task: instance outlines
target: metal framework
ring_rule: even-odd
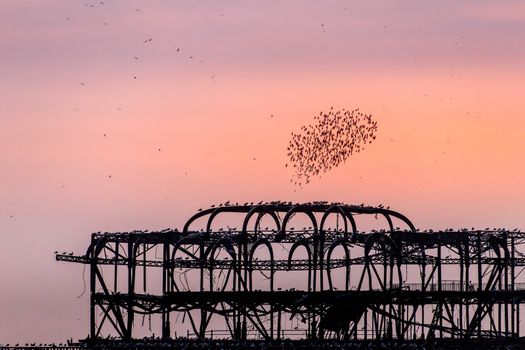
[[[520,307],[525,299],[525,283],[520,282],[525,265],[525,233],[498,229],[419,232],[408,218],[397,212],[383,207],[370,207],[321,202],[299,204],[274,202],[261,204],[225,205],[200,211],[188,220],[181,232],[171,229],[155,232],[93,233],[86,254],[81,256],[58,254],[56,260],[90,265],[90,337],[94,339],[109,335],[126,340],[155,330],[165,338],[173,338],[187,328],[186,336],[199,338],[260,339],[370,339],[516,338],[520,336]],[[297,223],[305,226],[298,230]]]

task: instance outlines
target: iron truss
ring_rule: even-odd
[[[152,317],[156,318],[153,327],[166,339],[175,338],[176,332],[187,326],[187,337],[210,338],[214,335],[238,340],[253,339],[276,340],[287,338],[318,340],[329,339],[335,340],[513,338],[520,337],[520,306],[525,300],[525,233],[500,229],[427,231],[419,232],[407,217],[391,209],[320,202],[301,204],[274,202],[242,205],[224,205],[200,211],[188,220],[181,231],[169,229],[155,232],[141,231],[91,234],[91,243],[84,255],[56,254],[56,260],[86,264],[90,266],[90,338],[95,339],[109,335],[129,341],[138,332],[144,333],[144,320],[147,316],[150,330]],[[305,226],[300,229],[296,227],[299,222]]]

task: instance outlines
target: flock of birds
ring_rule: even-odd
[[[210,205],[210,209],[223,207],[244,206],[318,206],[322,205],[337,206],[345,206],[365,208],[371,208],[390,209],[390,207],[385,207],[384,205],[380,204],[375,207],[373,206],[368,206],[363,203],[356,205],[349,205],[343,202],[314,201],[307,202],[301,203],[296,203],[289,201],[270,201],[248,202],[235,202],[228,201]],[[199,208],[198,211],[199,212],[203,210],[203,208]]]
[[[290,181],[299,187],[310,182],[311,178],[319,176],[346,161],[351,154],[360,152],[363,148],[364,144],[372,142],[375,138],[375,134],[377,130],[377,122],[373,121],[370,115],[363,114],[357,109],[351,110],[334,111],[332,107],[328,113],[321,113],[315,117],[318,123],[301,127],[301,133],[293,133],[288,149],[289,164],[294,168],[295,172]],[[84,3],[85,7],[92,8],[106,5],[103,1]],[[151,43],[153,39],[148,37],[142,43],[147,44]],[[82,80],[79,84],[84,87],[88,84]],[[215,74],[210,77],[216,83]],[[136,12],[140,13],[141,9],[135,8]],[[134,60],[139,60],[139,56],[134,56]],[[133,79],[137,80],[137,75],[133,75]],[[71,19],[68,15],[66,18],[69,22]],[[320,24],[324,31],[325,25]],[[178,47],[177,54],[182,50]],[[188,58],[193,59],[193,55]]]
[[[292,133],[287,150],[289,162],[286,166],[290,165],[295,169],[290,182],[299,187],[310,182],[312,177],[318,177],[343,163],[353,154],[362,151],[365,145],[371,143],[376,138],[377,122],[373,120],[371,115],[364,114],[357,109],[351,110],[334,110],[332,106],[328,113],[321,112],[314,117],[315,123],[301,127],[300,133]]]

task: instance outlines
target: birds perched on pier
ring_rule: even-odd
[[[289,161],[286,166],[291,165],[295,171],[290,181],[300,187],[304,184],[309,183],[312,177],[319,177],[324,173],[342,164],[353,154],[362,151],[365,145],[373,142],[376,138],[377,122],[373,120],[371,115],[366,115],[357,109],[336,111],[332,108],[327,112],[322,112],[313,118],[315,123],[300,127],[300,132],[291,134],[291,138],[287,149]]]

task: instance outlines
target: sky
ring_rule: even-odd
[[[59,0],[1,0],[0,5],[0,276],[0,343],[59,341],[88,335],[88,299],[83,295],[82,266],[55,262],[54,250],[85,253],[91,232],[180,227],[199,208],[226,201],[251,202],[279,200],[299,202],[321,200],[374,205],[382,203],[405,214],[420,228],[500,227],[525,229],[525,156],[525,90],[522,85],[525,74],[525,4],[520,1],[203,1]],[[378,122],[377,140],[340,166],[298,190],[289,182],[293,171],[285,166],[289,135],[330,107],[362,110]]]

